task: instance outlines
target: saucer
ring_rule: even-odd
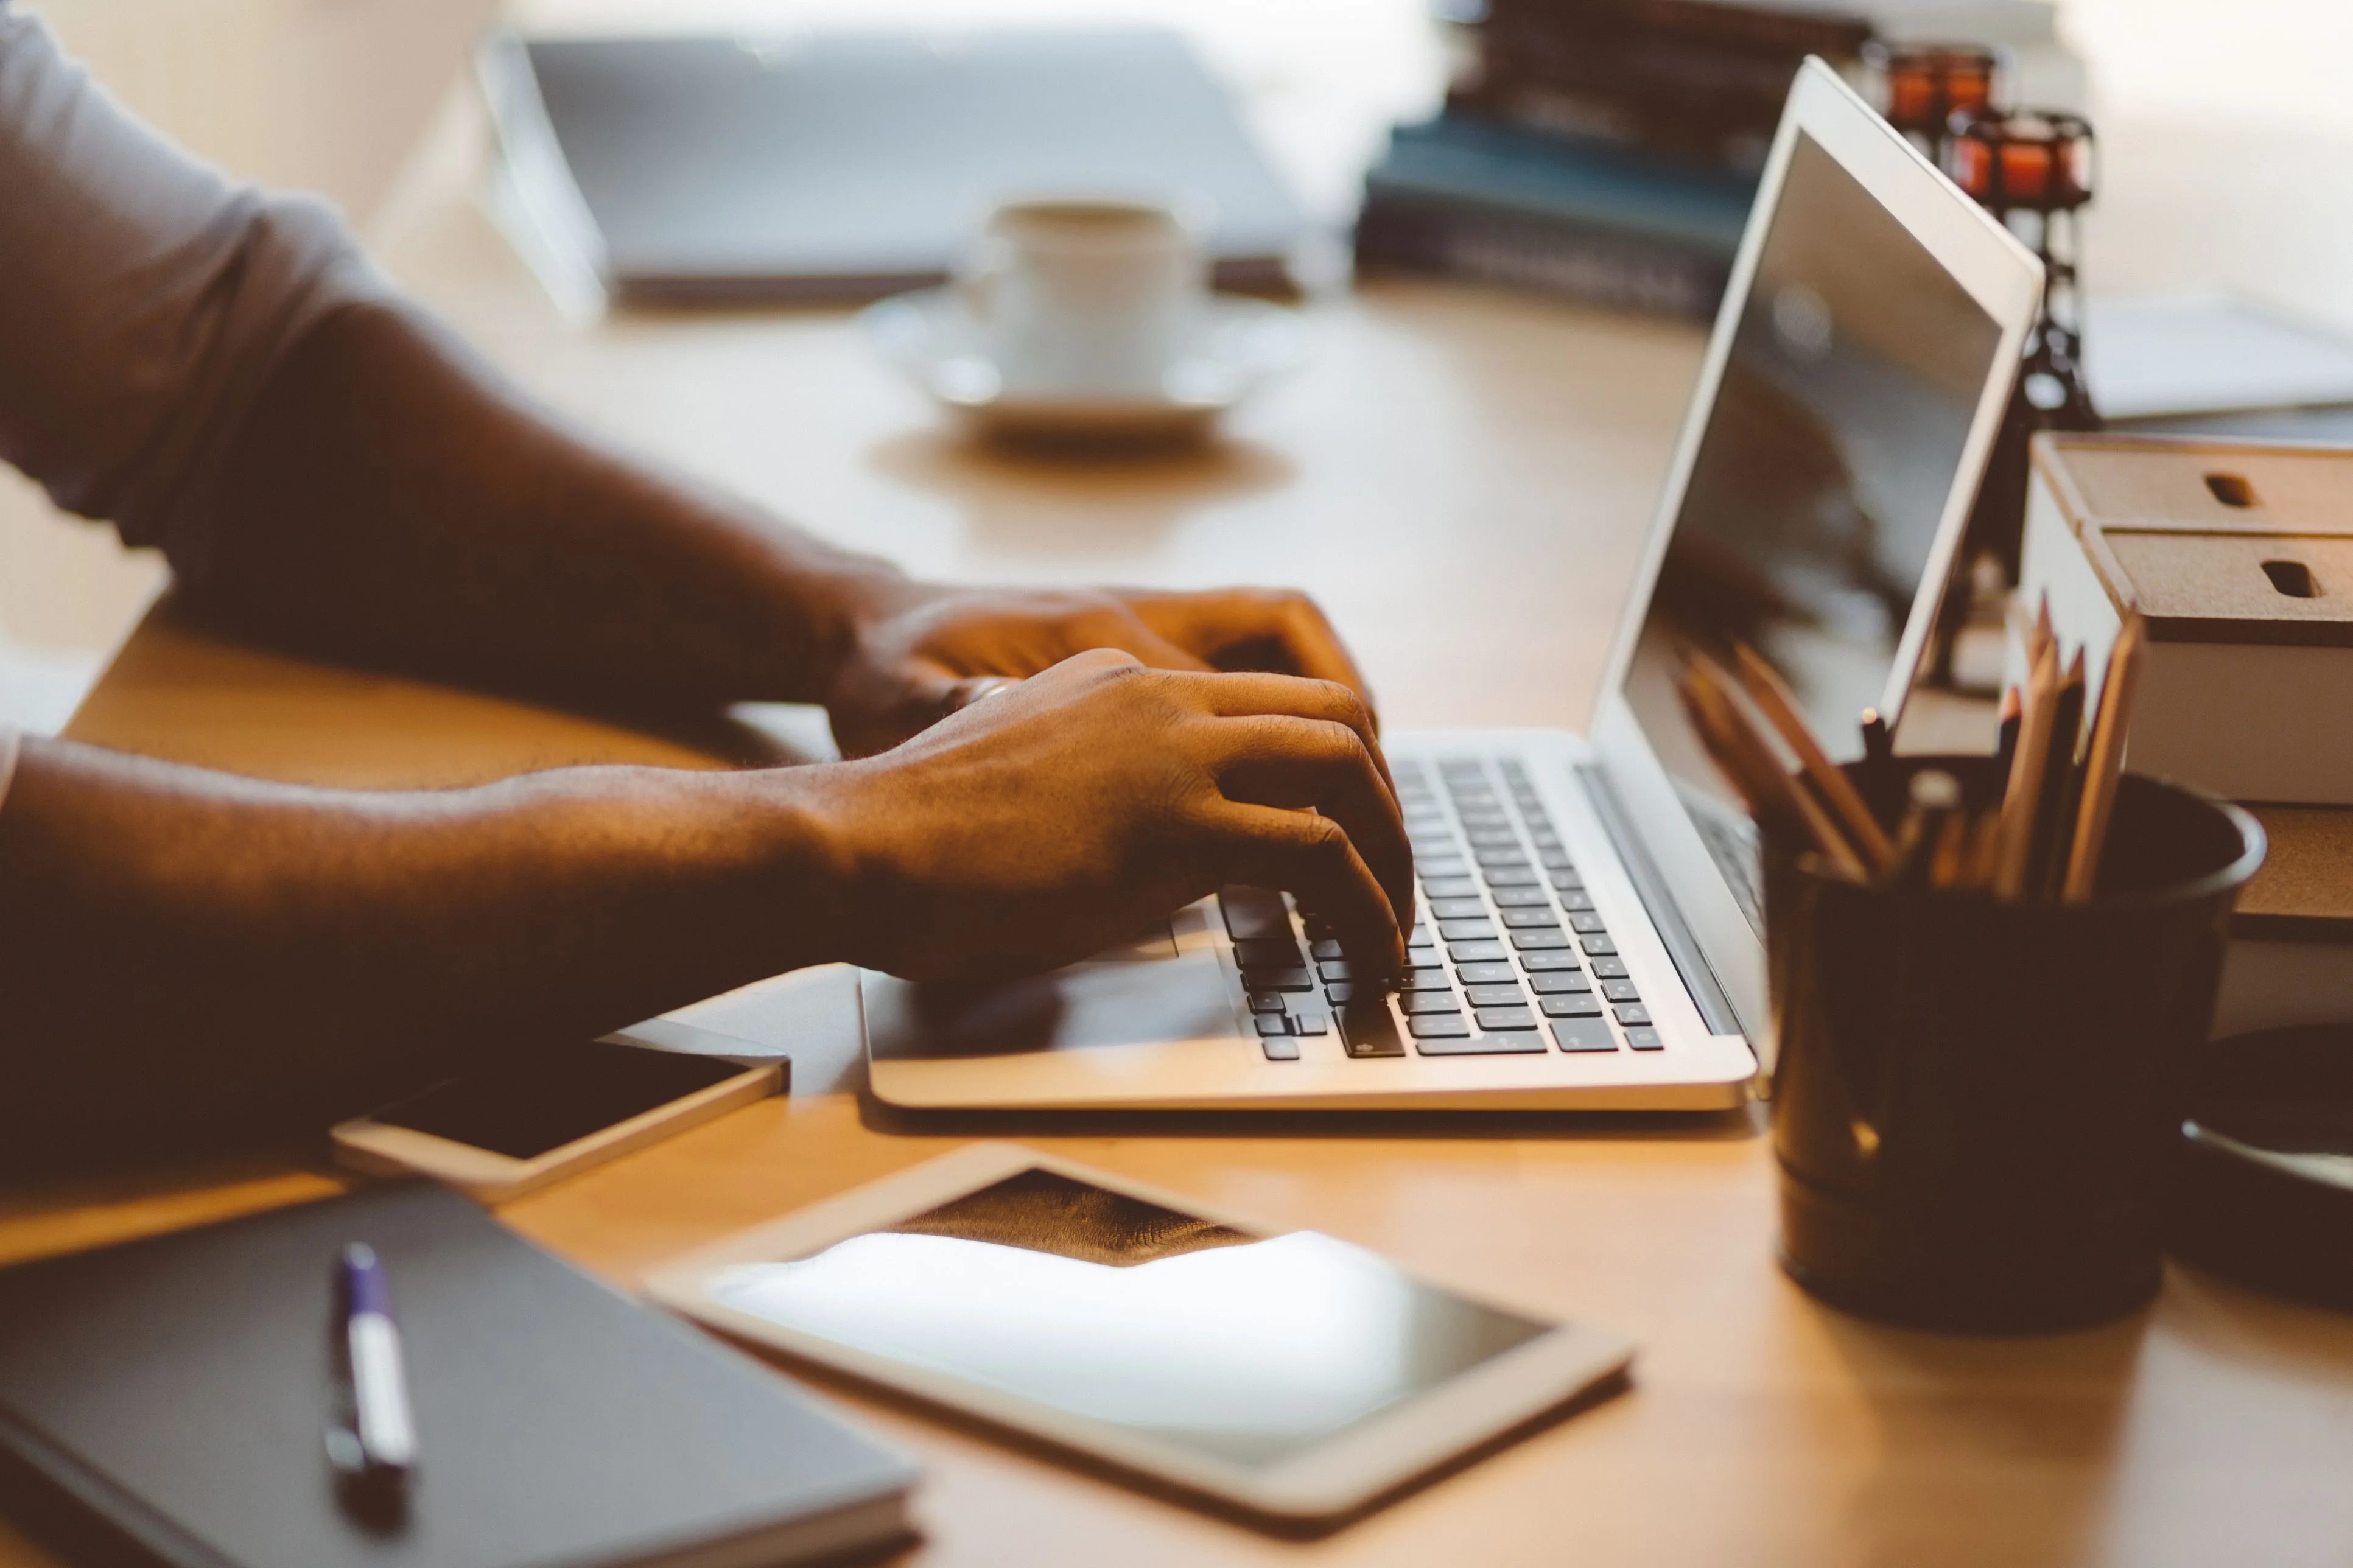
[[[1306,329],[1298,312],[1260,300],[1213,293],[1203,301],[1192,340],[1163,373],[1161,395],[1039,394],[1007,390],[1003,374],[982,347],[979,328],[952,289],[932,289],[892,297],[867,308],[860,319],[874,347],[931,395],[988,434],[1039,438],[1129,440],[1198,436],[1215,418],[1275,375],[1296,365],[1304,355]]]

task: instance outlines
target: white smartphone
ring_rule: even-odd
[[[730,1043],[756,1052],[748,1043],[666,1021],[580,1046],[528,1052],[481,1073],[451,1079],[332,1130],[338,1161],[353,1168],[378,1174],[420,1173],[439,1179],[486,1203],[512,1198],[784,1089],[787,1064],[779,1057],[762,1060],[721,1054]]]
[[[1367,1250],[1318,1233],[1260,1228],[1184,1198],[1017,1146],[979,1143],[660,1267],[646,1285],[655,1300],[737,1338],[868,1380],[1289,1527],[1328,1525],[1360,1512],[1434,1468],[1622,1379],[1632,1349],[1617,1335],[1430,1284]]]

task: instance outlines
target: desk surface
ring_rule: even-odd
[[[1752,1120],[1266,1121],[1243,1117],[907,1128],[860,1100],[855,1031],[838,973],[819,972],[713,1005],[740,1028],[790,1043],[797,1090],[503,1209],[517,1228],[623,1284],[665,1256],[929,1156],[974,1131],[1020,1137],[1283,1226],[1314,1226],[1379,1248],[1431,1275],[1630,1331],[1642,1344],[1632,1389],[1320,1543],[1285,1544],[849,1394],[843,1400],[926,1458],[922,1564],[1349,1563],[2345,1563],[2353,1545],[2353,1321],[2274,1303],[2178,1270],[2148,1313],[2095,1332],[2006,1342],[1945,1338],[1873,1327],[1811,1303],[1777,1271],[1770,1154]],[[1379,289],[1320,313],[1314,366],[1249,412],[1219,449],[1135,466],[1054,466],[969,450],[864,354],[849,322],[830,314],[638,320],[575,331],[554,318],[470,208],[452,205],[412,233],[395,264],[501,360],[565,405],[797,517],[934,574],[983,579],[1275,580],[1314,588],[1360,647],[1394,723],[1574,723],[1581,719],[1699,345],[1693,330],[1437,289]],[[758,750],[735,737],[656,739],[483,698],[303,666],[209,644],[158,618],[136,637],[75,723],[81,738],[266,774],[359,784],[443,784],[590,757],[700,763]],[[0,1199],[0,1258],[30,1256],[317,1192],[327,1177],[260,1166]],[[0,1533],[0,1565],[45,1561]]]

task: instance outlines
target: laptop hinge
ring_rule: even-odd
[[[1588,762],[1573,766],[1672,960],[1686,988],[1712,1035],[1740,1035],[1754,1040],[1757,1037],[1744,1027],[1670,893],[1665,881],[1636,834],[1602,767]]]

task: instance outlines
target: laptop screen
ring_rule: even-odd
[[[1736,641],[1746,641],[1781,671],[1833,758],[1860,755],[1859,712],[1883,700],[2002,335],[1999,324],[1909,232],[1815,141],[1799,134],[1625,680],[1625,700],[1753,927],[1762,933],[1754,836],[1744,808],[1692,732],[1674,691],[1687,649],[1725,657]]]

